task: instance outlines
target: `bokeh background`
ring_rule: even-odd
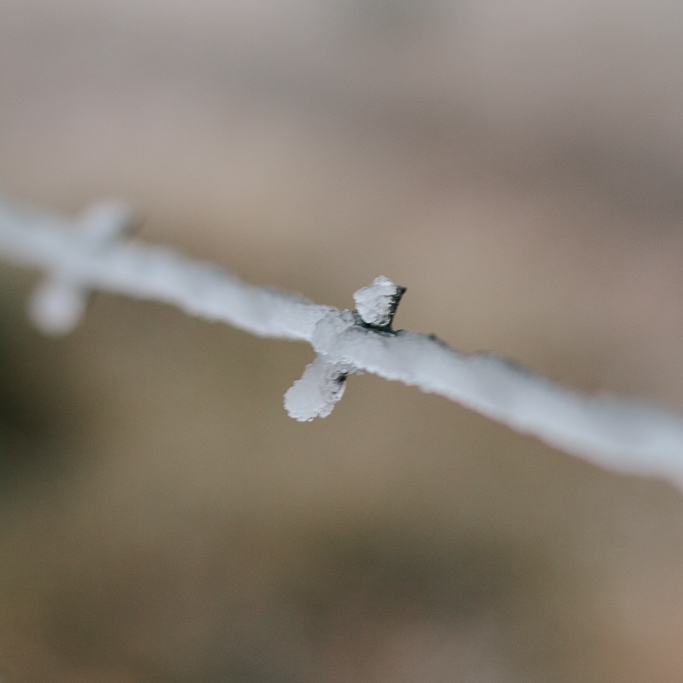
[[[0,666],[3,683],[432,683],[679,683],[683,678],[683,498],[671,485],[610,474],[521,436],[437,397],[368,376],[351,378],[345,397],[329,418],[302,425],[285,416],[281,397],[313,355],[307,346],[258,338],[188,317],[169,307],[98,294],[80,328],[66,339],[44,339],[25,321],[24,304],[37,275],[0,264]],[[75,217],[90,201],[128,199],[146,219],[139,236],[221,264],[249,281],[293,289],[317,301],[349,308],[353,292],[381,273],[408,287],[396,325],[437,334],[462,350],[494,350],[577,388],[641,397],[683,412],[683,4],[674,1],[534,0],[3,0],[0,4],[0,190],[4,196]]]

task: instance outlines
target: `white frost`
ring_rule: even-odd
[[[124,238],[131,223],[130,213],[119,204],[99,205],[73,226],[61,219],[0,204],[0,256],[15,263],[46,270],[46,279],[31,302],[31,314],[42,329],[51,333],[67,332],[81,318],[90,291],[97,289],[175,304],[188,313],[224,322],[257,335],[309,341],[318,355],[284,397],[288,413],[300,421],[328,415],[342,395],[347,374],[366,371],[447,397],[523,433],[532,434],[551,445],[616,471],[668,478],[683,490],[683,419],[652,407],[604,395],[588,396],[554,383],[491,354],[462,354],[433,337],[405,331],[392,332],[390,324],[403,289],[382,276],[355,294],[357,315],[352,311],[314,304],[295,294],[246,284],[217,266],[192,261],[166,248],[149,246]]]
[[[385,276],[378,276],[372,284],[357,291],[353,295],[356,306],[356,310],[363,321],[367,324],[378,327],[385,327],[391,324],[396,308],[405,289],[395,284]]]
[[[131,208],[122,202],[112,201],[108,202],[101,202],[88,208],[78,222],[76,228],[81,231],[94,249],[106,247],[129,234],[135,224],[135,216]]]
[[[86,310],[88,293],[82,286],[62,277],[48,276],[35,291],[29,303],[29,315],[36,326],[47,334],[56,336],[66,334],[75,328]]]
[[[301,378],[294,382],[293,386],[285,393],[284,404],[289,416],[300,421],[310,421],[317,417],[326,417],[331,413],[335,405],[341,398],[345,389],[345,380],[350,368],[345,364],[329,363],[321,355],[317,355],[313,363],[307,365]]]
[[[532,434],[554,447],[581,456],[597,465],[626,473],[665,477],[683,489],[683,422],[679,416],[633,401],[628,401],[607,395],[584,395],[539,376],[503,358],[488,353],[464,354],[429,336],[406,331],[389,334],[349,324],[349,318],[342,311],[338,316],[327,315],[318,325],[313,342],[316,351],[382,377],[418,387],[426,392],[439,394],[523,433]]]

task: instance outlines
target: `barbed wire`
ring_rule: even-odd
[[[641,403],[603,394],[585,395],[542,377],[506,359],[489,353],[464,354],[434,336],[392,329],[393,317],[404,290],[383,276],[355,293],[355,311],[316,304],[298,295],[276,289],[250,285],[212,264],[192,260],[166,247],[148,245],[129,236],[135,220],[127,206],[117,203],[96,204],[75,221],[0,202],[0,258],[20,265],[41,269],[47,274],[30,302],[29,313],[38,327],[50,335],[70,332],[84,314],[91,291],[100,290],[176,305],[189,314],[226,323],[255,335],[310,342],[317,356],[285,395],[285,407],[291,416],[301,421],[328,415],[342,395],[348,375],[367,372],[438,394],[557,448],[582,457],[597,465],[624,473],[662,477],[683,488],[683,418]]]

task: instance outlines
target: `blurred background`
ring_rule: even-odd
[[[681,683],[683,669],[683,498],[670,484],[606,473],[436,397],[370,376],[351,377],[346,395],[329,419],[301,424],[286,417],[281,397],[313,355],[308,346],[258,338],[183,315],[170,307],[98,294],[81,326],[66,339],[43,338],[25,321],[24,304],[37,276],[0,263],[0,667],[3,683],[384,683],[432,682],[493,683]],[[139,236],[221,264],[249,281],[295,290],[318,302],[350,308],[353,292],[382,273],[407,288],[395,325],[438,335],[461,350],[494,350],[577,388],[644,398],[683,412],[683,4],[669,0],[592,0],[249,0],[3,0],[0,4],[0,191],[6,197],[75,217],[90,202],[114,197],[129,201],[146,217]]]

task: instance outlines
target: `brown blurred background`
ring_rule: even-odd
[[[503,428],[442,399],[369,376],[354,377],[333,416],[306,425],[291,421],[282,409],[282,395],[313,355],[307,346],[262,339],[188,317],[166,306],[98,295],[79,330],[64,340],[42,338],[25,320],[23,305],[36,277],[0,263],[0,662],[3,683],[416,683],[641,683],[680,683],[683,679],[683,498],[670,485],[606,473]],[[408,287],[396,325],[437,334],[463,350],[493,349],[573,386],[642,397],[683,411],[683,5],[669,0],[610,2],[470,0],[194,0],[3,0],[0,4],[0,192],[15,199],[75,216],[88,202],[114,197],[131,201],[147,217],[140,236],[221,264],[249,281],[294,289],[319,302],[348,307],[353,292],[381,273]]]

